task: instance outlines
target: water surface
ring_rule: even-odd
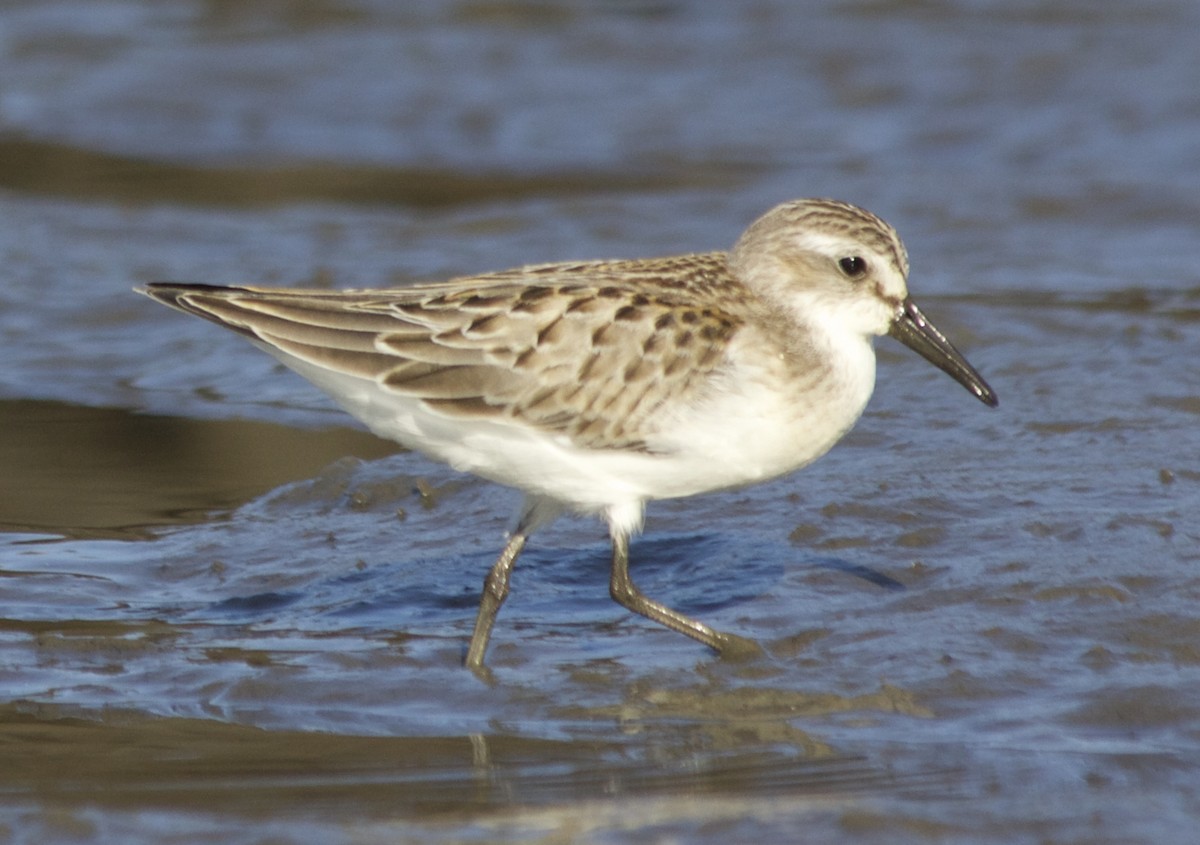
[[[325,3],[15,3],[0,11],[0,350],[0,741],[0,829],[10,841],[415,842],[518,841],[1192,842],[1200,774],[1200,468],[1195,459],[1200,380],[1191,355],[1200,343],[1200,104],[1193,4],[914,2],[779,2]],[[490,688],[459,668],[483,580],[519,497],[375,440],[251,345],[129,292],[154,279],[342,287],[388,285],[557,259],[648,255],[727,247],[750,220],[776,202],[806,194],[858,201],[895,223],[910,247],[913,295],[999,391],[995,412],[889,339],[881,340],[877,395],[853,434],[803,473],[743,491],[652,505],[632,566],[646,593],[764,646],[761,659],[730,662],[622,610],[607,598],[607,544],[600,524],[566,519],[537,535],[519,565],[492,642]]]

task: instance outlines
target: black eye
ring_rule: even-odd
[[[849,256],[839,259],[838,264],[841,271],[849,278],[856,278],[860,277],[866,273],[868,265],[866,260],[860,256]]]

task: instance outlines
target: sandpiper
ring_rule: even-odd
[[[888,333],[942,369],[988,406],[998,404],[993,389],[909,299],[907,252],[893,227],[857,206],[833,200],[805,199],[780,204],[752,223],[730,251],[646,259],[554,263],[395,289],[327,291],[157,283],[138,290],[163,303],[239,332],[322,389],[373,432],[462,470],[521,490],[526,495],[515,528],[487,576],[465,664],[481,676],[494,620],[509,591],[510,572],[531,533],[566,509],[604,518],[613,543],[610,594],[619,604],[721,652],[755,647],[747,640],[722,632],[643,595],[629,576],[629,538],[641,529],[646,501],[739,487],[790,473],[820,457],[854,425],[875,384],[874,336]]]

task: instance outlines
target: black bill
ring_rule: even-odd
[[[999,403],[996,394],[980,375],[934,325],[929,322],[911,299],[905,298],[901,312],[893,321],[888,333],[893,337],[951,376],[988,406],[995,407]]]

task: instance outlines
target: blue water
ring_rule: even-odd
[[[0,821],[13,841],[397,841],[785,841],[802,827],[811,841],[1192,842],[1200,761],[1196,426],[1200,377],[1189,362],[1200,341],[1200,101],[1193,3],[778,2],[304,3],[67,2],[0,9],[0,460],[0,730],[11,765],[0,767]],[[732,663],[626,612],[607,598],[608,547],[600,524],[566,518],[533,538],[492,638],[490,688],[459,667],[484,574],[499,550],[519,497],[405,453],[387,456],[314,390],[240,339],[157,307],[129,289],[155,279],[341,287],[390,285],[557,259],[650,255],[725,247],[772,203],[809,194],[857,201],[895,224],[911,252],[913,296],[995,386],[1002,404],[992,412],[894,342],[881,340],[879,382],[867,416],[835,451],[799,474],[740,492],[651,505],[632,570],[646,593],[764,646],[762,659]]]

